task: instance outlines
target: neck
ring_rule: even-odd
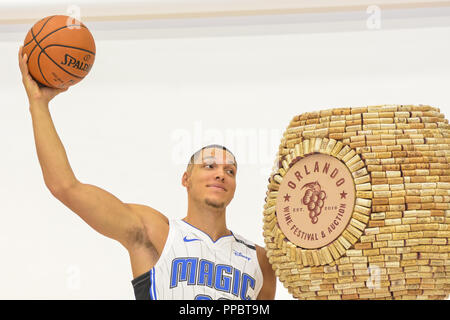
[[[215,241],[221,237],[226,235],[230,235],[231,233],[226,226],[226,208],[221,209],[213,208],[205,204],[198,204],[193,201],[188,201],[188,207],[187,216],[183,220],[194,226],[202,231],[206,233]]]

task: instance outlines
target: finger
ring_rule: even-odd
[[[39,87],[37,83],[32,77],[30,74],[27,74],[25,77],[27,87],[28,86],[32,86],[36,88],[40,88]]]
[[[69,87],[65,87],[67,88],[63,88],[57,89],[57,94],[59,94],[68,90]]]
[[[50,89],[50,99],[52,99],[56,96],[63,92],[67,91],[69,89],[67,88],[58,89],[54,88],[56,89]]]
[[[20,58],[19,63],[19,67],[23,76],[27,75],[28,73],[28,68],[27,63],[28,57],[26,53]]]
[[[19,45],[18,57],[19,63],[20,63],[22,55],[23,48],[22,44],[20,47]]]
[[[39,88],[36,82],[26,70],[26,73],[23,73],[22,80],[24,86],[27,91],[34,91],[39,90]]]
[[[34,81],[28,71],[28,69],[26,63],[26,59],[25,60],[24,58],[21,65],[22,81],[25,85],[27,87],[28,87],[33,84]],[[26,55],[25,53],[25,59],[26,57]]]
[[[19,64],[22,75],[22,80],[26,87],[28,88],[31,86],[36,86],[36,84],[34,80],[29,73],[27,63],[28,57],[26,53],[25,53],[21,59],[20,63]]]
[[[23,46],[20,46],[19,49],[18,53],[18,57],[19,67],[23,75]]]

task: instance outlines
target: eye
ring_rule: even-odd
[[[233,169],[228,169],[227,172],[232,175],[236,174],[235,173]]]
[[[213,168],[214,167],[214,163],[206,163],[205,162],[204,167],[209,168]]]

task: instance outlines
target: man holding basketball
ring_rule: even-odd
[[[204,147],[193,155],[182,178],[182,185],[187,188],[188,200],[187,216],[181,220],[171,220],[153,208],[144,205],[124,203],[108,192],[98,187],[78,181],[70,166],[66,153],[54,126],[49,110],[49,102],[58,94],[68,89],[55,89],[39,86],[28,73],[27,57],[22,55],[22,46],[19,51],[19,64],[22,75],[22,81],[28,96],[37,153],[46,186],[54,196],[98,232],[121,243],[129,252],[133,275],[133,282],[136,299],[273,299],[275,295],[276,283],[275,275],[263,249],[229,230],[226,225],[226,208],[233,198],[236,186],[236,176],[237,164],[233,154],[224,147],[216,145]]]

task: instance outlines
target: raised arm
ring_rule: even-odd
[[[34,81],[28,72],[26,56],[22,56],[22,47],[19,48],[19,65],[22,75],[22,81],[27,93],[29,101],[29,109],[31,114],[36,150],[46,186],[55,197],[77,214],[94,229],[100,233],[121,243],[128,248],[143,234],[144,227],[142,218],[132,205],[125,204],[107,191],[92,185],[82,183],[78,181],[70,165],[63,145],[54,126],[49,110],[49,102],[58,94],[66,90],[41,87]]]

